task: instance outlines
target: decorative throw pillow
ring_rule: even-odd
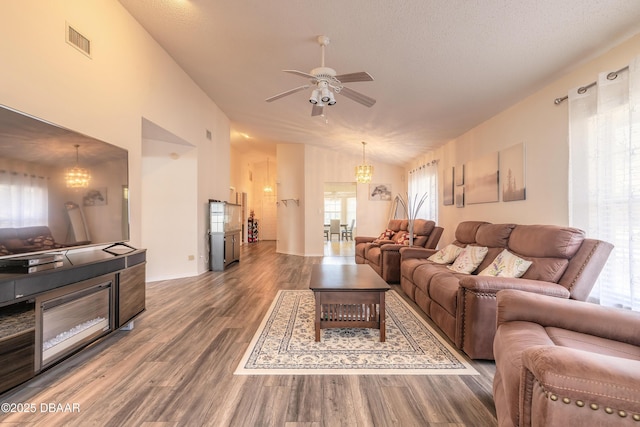
[[[56,247],[55,241],[51,235],[42,235],[37,237],[29,238],[28,240],[28,244],[36,246],[41,247],[45,249],[48,249]]]
[[[408,246],[410,245],[410,238],[411,234],[410,233],[406,233],[403,238],[399,243],[400,244]],[[415,240],[415,235],[414,238]]]
[[[468,246],[463,249],[453,264],[446,267],[454,271],[460,273],[469,274],[473,272],[480,264],[484,259],[488,251],[488,247],[474,246]]]
[[[408,234],[408,232],[406,231],[398,231],[393,237],[393,241],[397,244],[402,244],[402,242]]]
[[[395,234],[393,230],[387,229],[373,242],[378,243],[379,241],[386,240],[392,240],[392,238],[394,235]]]
[[[452,244],[450,244],[445,247],[434,254],[427,259],[438,264],[450,264],[454,262],[459,255],[463,248]]]
[[[479,275],[502,277],[518,278],[524,275],[528,268],[531,266],[532,262],[523,259],[509,252],[508,250],[504,249],[493,261],[489,266],[479,273]]]
[[[396,244],[403,245],[407,245],[408,247],[410,240],[410,233],[406,231],[399,231],[394,237]]]

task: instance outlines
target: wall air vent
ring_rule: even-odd
[[[71,45],[89,57],[91,57],[91,41],[67,23],[66,28],[66,41]]]

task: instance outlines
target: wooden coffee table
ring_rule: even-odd
[[[309,288],[314,292],[315,300],[315,341],[320,341],[321,329],[346,327],[361,328],[376,328],[380,330],[380,341],[385,342],[385,293],[391,288],[369,265],[335,265],[313,264]]]

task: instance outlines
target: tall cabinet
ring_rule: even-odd
[[[213,271],[221,271],[233,262],[239,261],[240,255],[241,234],[242,228],[242,218],[241,205],[233,204],[225,202],[209,200],[209,242],[210,246],[209,261],[209,268]]]

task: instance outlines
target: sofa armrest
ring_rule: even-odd
[[[498,307],[497,318],[498,325],[506,322],[517,321],[525,321],[539,324],[544,327],[556,327],[605,338],[640,346],[640,335],[636,332],[640,330],[640,313],[633,311],[601,306],[586,302],[554,298],[516,290],[503,290],[497,293],[497,303]]]
[[[503,289],[514,289],[561,298],[569,298],[570,293],[567,289],[556,283],[536,280],[489,276],[482,276],[470,275],[460,279],[460,286],[470,291],[486,294],[494,294]]]
[[[622,421],[625,417],[630,421],[640,414],[640,361],[588,352],[566,347],[554,346],[534,346],[522,351],[523,381],[521,388],[520,419],[521,425],[538,425],[553,421],[553,425],[613,425]]]
[[[404,245],[403,245],[391,243],[389,244],[383,244],[381,247],[381,251],[388,251],[399,252],[401,248],[406,247],[408,246]]]
[[[414,258],[419,259],[425,259],[429,257],[438,251],[434,249],[427,249],[419,247],[411,247],[405,246],[400,249],[401,257],[402,260]]]
[[[497,326],[496,319],[497,311],[496,296],[504,289],[521,289],[529,292],[544,293],[558,298],[552,299],[569,298],[569,291],[563,287],[555,283],[532,280],[489,276],[459,275],[459,289],[457,299],[458,309],[456,315],[456,333],[455,344],[473,359],[493,359],[493,342]]]
[[[384,240],[379,240],[376,242],[375,243],[379,246],[381,247],[387,245],[393,245],[396,243],[392,240],[382,239]]]
[[[376,237],[360,236],[356,236],[355,239],[355,243],[356,245],[360,243],[368,243],[372,242],[378,238]]]

